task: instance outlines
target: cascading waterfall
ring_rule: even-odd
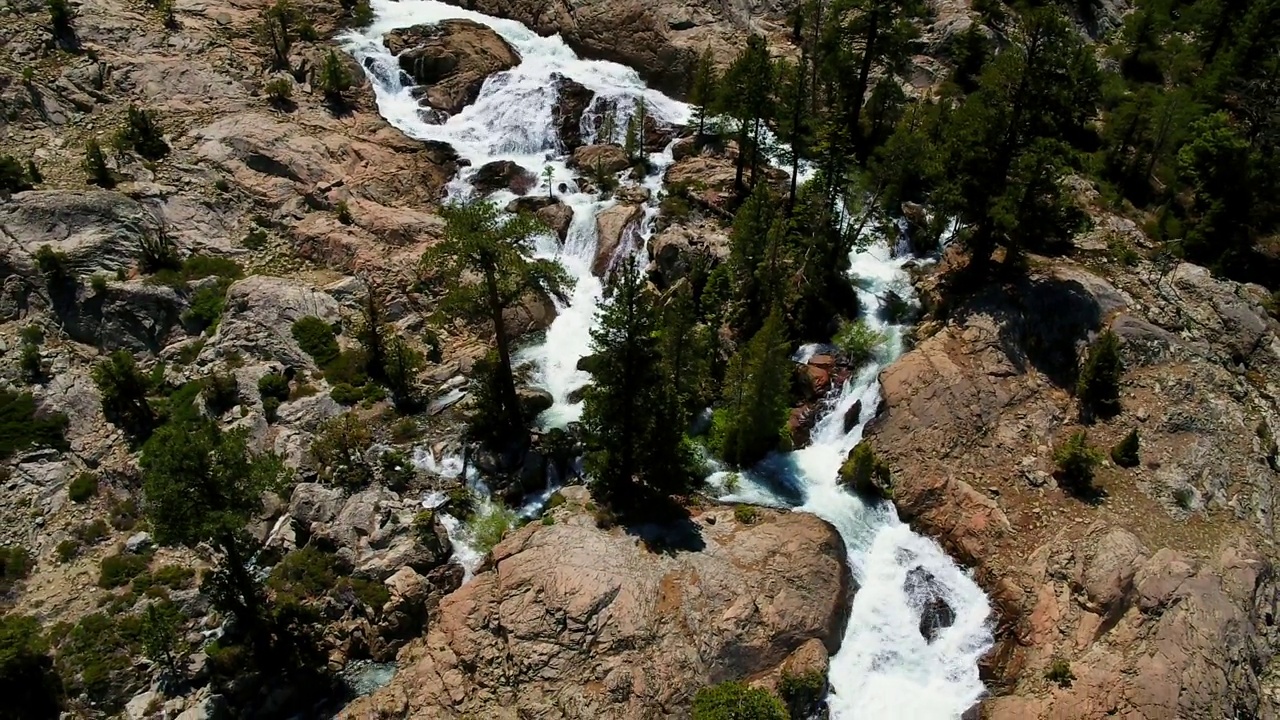
[[[522,351],[519,359],[532,365],[535,381],[551,393],[556,403],[541,419],[546,426],[561,426],[578,419],[582,408],[571,399],[591,378],[575,366],[589,352],[591,332],[603,285],[590,271],[598,245],[595,215],[617,202],[583,190],[565,164],[551,119],[556,96],[551,76],[555,72],[579,82],[597,94],[589,114],[610,102],[622,127],[637,98],[644,98],[649,113],[659,121],[682,125],[689,117],[689,107],[645,87],[634,71],[612,63],[580,60],[558,37],[542,38],[517,22],[500,20],[430,0],[373,0],[376,19],[368,29],[346,36],[348,49],[360,60],[374,83],[380,112],[390,123],[415,138],[447,142],[472,163],[450,184],[449,195],[461,198],[473,193],[469,180],[477,168],[492,160],[512,160],[541,178],[544,166],[553,167],[552,185],[568,187],[557,197],[573,209],[574,217],[564,245],[549,237],[538,240],[535,255],[559,259],[574,282],[543,342]],[[887,337],[875,361],[860,369],[825,406],[825,414],[813,431],[811,445],[797,452],[774,455],[742,478],[726,498],[785,507],[791,504],[773,490],[780,480],[804,497],[798,509],[829,520],[845,539],[853,575],[859,584],[842,647],[831,662],[831,715],[838,720],[898,718],[926,720],[958,718],[983,695],[976,664],[991,643],[987,600],[976,584],[933,543],[900,523],[889,504],[867,505],[837,483],[839,466],[861,436],[879,401],[878,373],[902,351],[903,328],[880,319],[887,292],[913,297],[900,259],[881,242],[853,253],[851,276],[868,311],[868,323]],[[440,125],[425,122],[405,77],[381,40],[389,30],[454,18],[470,19],[492,27],[520,53],[521,64],[487,79],[475,103]],[[654,172],[640,184],[652,193],[639,228],[621,252],[644,253],[644,241],[652,230],[664,169],[673,161],[669,150],[651,155]],[[956,618],[929,643],[918,627],[927,602],[922,586],[947,603]],[[450,476],[463,475],[462,461],[421,452],[415,460],[422,467]],[[859,422],[846,433],[845,414],[861,400]],[[470,574],[479,558],[469,556],[463,542],[458,555]],[[462,530],[449,518],[450,534],[464,541]],[[468,482],[483,494],[483,483],[469,472]],[[727,473],[718,473],[709,480],[724,487]],[[925,584],[908,582],[923,572],[931,581]],[[585,137],[591,138],[595,124],[584,120]],[[503,203],[515,196],[501,192],[494,199]],[[536,512],[537,497],[523,513]],[[549,192],[544,184],[531,193]]]

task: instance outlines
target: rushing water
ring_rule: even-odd
[[[533,253],[558,259],[570,273],[574,285],[543,341],[522,351],[519,359],[532,365],[535,381],[552,393],[556,403],[540,420],[550,427],[577,420],[582,408],[571,399],[591,378],[575,366],[589,351],[591,329],[602,294],[601,282],[590,271],[598,243],[595,215],[616,203],[581,188],[568,168],[553,127],[554,73],[573,79],[596,93],[594,108],[609,100],[621,108],[617,126],[625,127],[625,112],[643,97],[649,113],[662,123],[681,124],[689,118],[689,107],[645,87],[635,71],[613,63],[580,60],[558,37],[541,38],[519,23],[495,19],[430,0],[373,0],[376,20],[368,30],[347,36],[349,50],[361,61],[374,83],[380,110],[389,122],[415,138],[448,142],[470,163],[448,187],[454,198],[471,195],[470,179],[477,168],[492,160],[512,160],[541,178],[544,167],[551,166],[558,197],[575,211],[567,242],[541,238]],[[877,719],[945,720],[957,718],[983,695],[976,662],[990,645],[987,600],[975,583],[934,544],[900,523],[889,504],[868,505],[837,484],[839,465],[861,436],[879,401],[878,373],[901,352],[904,328],[879,319],[888,292],[911,298],[911,289],[901,264],[882,242],[853,253],[851,276],[868,311],[867,322],[887,336],[879,355],[831,397],[806,449],[774,456],[743,476],[725,498],[781,506],[790,504],[773,489],[785,485],[804,499],[798,509],[828,520],[844,537],[853,574],[859,584],[842,647],[831,663],[831,712],[836,720]],[[381,37],[391,29],[464,17],[492,27],[521,54],[519,66],[488,78],[476,102],[441,124],[428,123]],[[928,642],[918,628],[926,601],[906,578],[924,570],[934,581],[930,584],[955,612],[955,622]],[[654,219],[662,172],[671,161],[670,150],[650,156],[655,172],[639,183],[653,194],[626,250],[642,255]],[[444,474],[461,475],[461,462],[422,454],[416,461]],[[845,433],[845,414],[859,400],[863,405],[858,423]],[[458,542],[460,558],[470,574],[479,558],[468,555],[466,542]],[[465,531],[450,520],[450,534],[465,541]],[[717,473],[710,481],[725,488],[727,473]],[[584,138],[592,138],[591,122],[583,121]],[[482,481],[472,475],[467,480],[483,493]],[[499,203],[515,197],[499,192]],[[530,194],[549,192],[543,184]]]

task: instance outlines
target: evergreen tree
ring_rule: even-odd
[[[1185,240],[1185,251],[1193,260],[1222,268],[1240,265],[1246,263],[1254,243],[1253,229],[1259,225],[1259,204],[1256,192],[1269,190],[1254,168],[1258,160],[1248,140],[1239,133],[1226,113],[1218,111],[1191,126],[1191,140],[1178,151],[1178,170],[1193,192],[1192,213],[1193,224]]]
[[[705,139],[707,127],[706,123],[711,107],[716,101],[718,90],[718,74],[715,66],[714,57],[708,46],[699,57],[695,70],[689,92],[689,102],[693,107],[693,120],[696,124],[697,130],[695,137],[695,144],[700,146]]]
[[[86,143],[85,150],[84,169],[89,183],[109,190],[115,186],[115,179],[106,163],[105,156],[99,143],[95,139],[91,139]]]
[[[505,219],[497,206],[484,200],[442,207],[440,213],[446,221],[445,238],[425,252],[420,266],[424,275],[440,282],[444,291],[442,308],[459,311],[471,317],[482,316],[490,323],[498,350],[498,365],[496,372],[497,395],[504,414],[506,430],[521,428],[523,422],[513,374],[510,343],[503,316],[504,311],[530,292],[561,294],[569,281],[563,268],[553,261],[531,259],[526,254],[530,239],[546,230],[532,218],[523,215]],[[469,282],[477,276],[480,282]]]
[[[592,331],[592,348],[598,361],[593,364],[594,383],[586,392],[583,416],[586,451],[586,470],[593,480],[593,493],[613,510],[623,514],[637,509],[644,489],[664,495],[681,494],[693,486],[692,458],[681,421],[678,393],[665,381],[654,300],[632,259],[612,276],[610,299],[600,312],[598,327]]]
[[[90,373],[101,395],[104,414],[109,420],[123,429],[135,439],[145,440],[155,427],[156,417],[146,398],[153,388],[152,380],[138,368],[131,353],[126,350],[118,350],[95,366]]]
[[[1105,417],[1113,416],[1120,411],[1120,386],[1123,369],[1118,336],[1109,329],[1102,332],[1090,348],[1077,383],[1077,396],[1081,402],[1087,417],[1096,414]]]
[[[325,57],[316,78],[316,85],[322,91],[329,102],[335,105],[345,105],[345,93],[355,84],[352,75],[346,64],[336,51],[331,49]]]
[[[754,34],[748,38],[746,47],[727,70],[720,85],[719,108],[737,121],[738,156],[736,160],[734,186],[739,197],[745,197],[744,173],[749,165],[751,171],[751,188],[755,187],[761,155],[761,141],[768,122],[774,117],[775,109],[774,93],[775,89],[774,65],[770,58],[764,38]]]
[[[250,543],[244,528],[262,508],[262,493],[275,479],[282,466],[268,458],[251,455],[244,429],[224,434],[213,422],[203,418],[184,423],[170,423],[160,428],[144,446],[140,461],[143,477],[144,508],[157,543],[194,548],[207,542],[220,553],[213,597],[216,608],[233,615],[248,636],[261,660],[269,663],[274,647],[262,590],[250,566]]]
[[[423,355],[407,341],[398,335],[393,335],[388,344],[382,372],[396,407],[402,411],[411,411],[417,407],[420,400],[417,385],[417,375],[425,364]]]
[[[664,298],[659,335],[664,383],[675,395],[674,403],[679,409],[679,415],[674,424],[681,428],[689,426],[697,413],[705,407],[710,399],[711,341],[709,328],[699,322],[699,308],[694,296],[692,284],[685,280],[674,285]]]
[[[759,460],[776,447],[781,439],[789,411],[788,393],[793,364],[789,356],[780,313],[775,310],[749,343],[730,361],[723,396],[724,405],[717,413],[714,439],[724,460],[736,466],[749,465]]]

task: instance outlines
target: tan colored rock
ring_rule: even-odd
[[[700,257],[714,261],[722,261],[728,257],[729,239],[724,229],[714,222],[703,221],[691,224],[677,224],[668,226],[650,237],[648,250],[652,261],[650,269],[651,276],[660,288],[669,287],[688,275]]]
[[[596,218],[598,238],[597,254],[592,266],[593,273],[601,277],[605,276],[611,268],[615,258],[620,250],[626,243],[639,241],[639,222],[643,215],[643,208],[638,205],[619,204],[600,212]]]
[[[630,163],[623,148],[614,144],[585,145],[574,150],[568,163],[569,167],[592,173],[616,174],[629,167]]]
[[[391,31],[385,39],[388,50],[397,55],[400,67],[418,83],[426,87],[423,99],[433,107],[454,115],[476,99],[485,80],[492,74],[515,67],[520,61],[518,53],[500,36],[490,28],[470,20],[454,19],[431,25],[419,25]]]
[[[746,526],[733,522],[731,510],[717,509],[693,520],[697,535],[687,536],[687,548],[656,554],[623,530],[601,531],[573,491],[568,504],[556,510],[555,525],[530,524],[507,538],[493,552],[493,566],[442,602],[425,638],[400,653],[400,670],[389,686],[349,706],[339,717],[494,718],[525,716],[580,719],[665,717],[685,713],[696,689],[714,680],[750,677],[776,670],[801,648],[814,644],[829,652],[838,643],[851,590],[841,539],[826,523],[806,514],[762,511],[760,521]],[[805,655],[821,655],[810,646]]]

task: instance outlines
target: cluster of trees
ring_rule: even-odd
[[[1085,217],[1064,192],[1062,178],[1071,173],[1094,179],[1117,209],[1144,212],[1150,230],[1175,252],[1234,276],[1274,285],[1280,273],[1257,252],[1278,227],[1275,94],[1280,58],[1272,48],[1275,7],[1263,0],[1224,5],[1220,0],[1144,0],[1106,48],[1115,70],[1100,69],[1095,48],[1066,16],[1083,12],[1065,4],[984,5],[989,28],[975,24],[955,38],[949,51],[956,67],[938,97],[909,101],[899,87],[924,4],[914,1],[808,0],[794,9],[792,36],[800,51],[798,61],[771,60],[763,39],[754,37],[721,76],[706,56],[692,77],[690,92],[700,139],[712,143],[723,131],[710,118],[728,116],[738,146],[737,183],[741,200],[753,190],[771,136],[784,143],[793,164],[807,158],[817,166],[816,204],[830,211],[837,199],[853,211],[836,233],[847,236],[871,220],[897,215],[904,200],[926,204],[940,221],[957,220],[956,237],[969,246],[981,267],[999,245],[1014,253],[1050,249],[1079,230]],[[801,201],[802,192],[793,179],[785,204],[789,215]]]

